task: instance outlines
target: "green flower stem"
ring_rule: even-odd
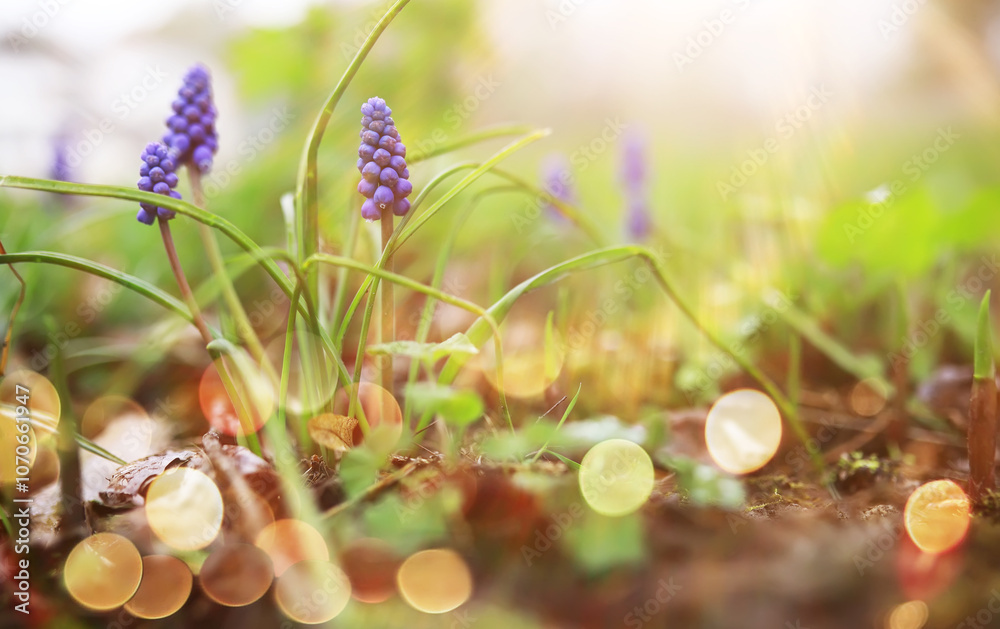
[[[14,325],[16,320],[17,314],[26,296],[26,284],[22,277],[12,264],[8,264],[9,268],[20,285],[19,294],[12,308],[8,321],[8,325],[2,342],[3,344],[0,350],[0,378],[6,373],[6,367],[8,359],[10,346],[12,342]],[[1,241],[0,244],[0,254],[5,254],[7,253]]]
[[[216,280],[219,284],[224,301],[235,320],[238,335],[246,345],[251,356],[260,364],[271,381],[277,383],[277,375],[265,352],[260,340],[254,330],[236,292],[231,279],[227,272],[218,243],[212,230],[206,225],[199,223],[199,233]],[[199,171],[195,168],[188,167],[187,170],[193,197],[194,204],[203,209],[206,205]]]
[[[302,264],[304,269],[314,264],[325,264],[344,267],[366,273],[434,298],[477,315],[494,338],[497,361],[497,378],[500,400],[501,412],[513,431],[513,426],[503,388],[502,347],[499,329],[490,313],[473,303],[454,296],[401,275],[376,267],[369,266],[355,260],[327,254],[318,253],[313,255]]]
[[[257,244],[231,222],[187,202],[151,192],[117,186],[72,183],[8,175],[2,175],[0,179],[0,187],[7,187],[36,190],[61,194],[72,194],[120,199],[167,208],[220,231],[251,256],[276,283],[289,298],[292,294],[293,283],[262,250]]]
[[[177,282],[180,292],[190,311],[192,321],[202,337],[206,348],[213,343],[214,339],[202,315],[179,260],[170,229],[168,220],[158,217],[158,223],[170,266]],[[222,356],[210,350],[213,361],[236,412],[246,437],[254,453],[260,455],[261,451],[252,418],[248,410],[243,403],[236,389],[233,381]]]
[[[381,314],[382,318],[381,333],[381,343],[388,343],[395,340],[394,319],[395,306],[394,302],[393,287],[392,282],[386,282],[381,287]],[[394,397],[394,376],[393,359],[391,353],[387,353],[383,359],[382,368],[382,387]],[[380,221],[383,252],[387,251],[393,234],[393,215],[391,211],[385,211]],[[394,271],[393,257],[390,251],[387,255],[384,267],[389,273]],[[354,377],[358,376],[357,370]]]
[[[496,324],[504,319],[518,299],[529,292],[554,283],[572,274],[634,258],[640,258],[649,265],[661,288],[682,313],[709,342],[727,355],[749,375],[759,383],[772,398],[801,442],[806,443],[809,438],[796,408],[773,381],[727,345],[715,334],[702,325],[688,304],[680,297],[664,265],[651,250],[641,246],[629,245],[598,250],[574,258],[549,268],[524,281],[509,291],[487,310],[494,322],[487,324],[482,318],[473,323],[466,333],[472,343],[478,346],[486,340],[487,334]],[[451,384],[466,358],[454,354],[446,363],[439,377],[439,384]],[[810,456],[821,477],[825,479],[826,468],[821,456],[810,448]]]
[[[301,221],[301,236],[299,240],[299,251],[300,263],[318,250],[319,237],[318,220],[318,173],[317,162],[318,150],[323,136],[335,109],[351,81],[380,36],[399,12],[408,4],[409,0],[397,0],[386,12],[377,23],[350,63],[336,86],[319,113],[308,136],[299,167],[296,190],[297,213]],[[307,275],[308,283],[305,291],[315,292],[316,275]]]

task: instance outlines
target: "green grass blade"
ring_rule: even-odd
[[[409,0],[397,0],[386,12],[376,24],[346,69],[318,115],[308,136],[299,167],[296,190],[296,204],[301,224],[299,247],[300,260],[306,259],[316,251],[318,246],[318,186],[317,157],[320,143],[334,111],[350,83],[380,36],[399,12],[408,4]]]
[[[643,259],[650,267],[662,289],[700,333],[717,348],[727,354],[771,396],[802,443],[806,443],[809,437],[799,417],[797,408],[793,405],[774,382],[738,353],[734,352],[723,340],[703,326],[694,313],[676,290],[662,262],[653,251],[641,246],[629,245],[599,250],[582,255],[544,270],[513,288],[487,310],[492,318],[491,327],[502,321],[519,298],[532,291],[554,283],[572,274],[633,258]],[[460,354],[450,358],[442,370],[439,380],[440,384],[451,384],[465,360]],[[487,325],[482,318],[472,324],[466,334],[475,346],[479,346],[485,341],[488,333]],[[826,466],[817,452],[810,455],[819,473],[825,477]]]
[[[290,298],[293,290],[293,283],[261,249],[255,242],[228,220],[204,210],[190,203],[155,193],[117,186],[73,183],[8,175],[0,176],[0,187],[8,187],[56,193],[121,199],[138,203],[145,202],[175,211],[220,231],[250,255]],[[135,225],[136,229],[142,229],[141,225]]]
[[[313,255],[303,263],[303,271],[314,264],[325,264],[344,267],[377,276],[381,279],[434,298],[478,315],[488,336],[491,332],[494,339],[497,358],[497,370],[498,386],[501,404],[501,410],[509,426],[513,429],[508,407],[502,386],[503,378],[502,344],[498,326],[488,312],[476,304],[403,276],[347,258],[326,254],[317,254]]]
[[[394,253],[423,225],[429,220],[448,202],[487,172],[491,170],[501,161],[520,149],[550,134],[549,129],[541,129],[509,144],[473,170],[441,197],[426,211],[413,221],[412,225],[398,236],[393,246],[388,248]]]
[[[61,266],[77,270],[112,281],[174,312],[191,323],[192,316],[184,303],[146,281],[104,265],[71,255],[44,251],[30,251],[0,255],[0,264],[29,263],[37,263]]]
[[[410,165],[441,155],[487,140],[509,136],[523,135],[533,131],[532,127],[521,125],[506,125],[502,126],[489,127],[438,145],[426,151],[414,150],[407,155],[407,163]]]
[[[823,353],[842,369],[849,373],[859,380],[874,379],[890,394],[896,389],[883,376],[883,366],[880,360],[872,356],[860,359],[838,341],[821,329],[814,319],[790,303],[784,308],[774,310],[790,327]]]
[[[979,310],[974,350],[974,377],[981,380],[995,378],[995,367],[993,356],[991,335],[990,302],[991,290],[987,290],[982,300]]]
[[[578,386],[578,390],[566,408],[556,427],[556,433],[560,429],[576,405],[578,398],[582,390],[582,384]],[[551,439],[545,441],[540,449],[535,454],[531,460],[532,463],[537,461],[540,456],[546,451],[551,440]]]

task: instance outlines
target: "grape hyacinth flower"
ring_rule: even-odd
[[[563,155],[552,155],[543,163],[544,190],[560,201],[571,205],[576,203],[576,194],[571,184],[573,177],[568,160]],[[549,204],[547,208],[550,215],[558,219],[564,219],[563,215],[553,204]]]
[[[162,143],[150,143],[145,148],[141,156],[140,176],[137,185],[140,190],[164,195],[177,199],[181,198],[180,193],[174,190],[178,182],[178,178],[175,172],[176,166],[176,161],[174,152]],[[167,220],[172,219],[175,215],[174,211],[147,203],[140,203],[141,208],[136,217],[138,221],[148,225],[152,224],[157,217]]]
[[[638,242],[645,241],[651,234],[653,229],[650,211],[647,198],[647,157],[644,143],[638,135],[630,135],[625,141],[622,162],[621,179],[624,186],[627,200],[625,231],[630,240]]]
[[[212,96],[210,76],[207,70],[201,65],[196,65],[187,72],[177,97],[172,104],[173,114],[166,121],[169,131],[163,136],[163,142],[177,153],[177,165],[193,166],[203,175],[211,169],[214,154],[218,148],[218,139],[215,127],[217,113]]]
[[[361,141],[357,166],[362,176],[357,189],[366,199],[362,206],[362,215],[368,222],[382,219],[382,212],[390,208],[395,216],[404,216],[412,206],[407,198],[412,191],[412,184],[408,181],[409,173],[405,159],[406,149],[391,117],[391,110],[382,98],[374,97],[361,106],[362,118]]]

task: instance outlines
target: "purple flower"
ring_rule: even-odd
[[[391,117],[391,110],[382,98],[374,97],[361,106],[362,117],[361,141],[357,166],[361,174],[358,190],[366,199],[362,206],[362,217],[369,221],[380,220],[384,211],[390,208],[395,216],[403,216],[410,210],[410,203],[406,197],[412,193],[412,184],[408,181],[409,173],[405,160],[406,149]]]
[[[217,115],[212,96],[210,75],[203,66],[197,65],[187,71],[177,97],[172,104],[173,114],[165,121],[169,130],[163,137],[163,142],[177,153],[177,165],[185,165],[197,168],[203,175],[211,169],[213,157],[218,148],[218,141],[215,125]]]
[[[563,155],[555,154],[550,156],[544,161],[542,171],[545,191],[557,199],[568,204],[576,204],[576,194],[571,184],[573,177],[568,160]],[[550,214],[557,219],[562,219],[563,215],[554,205],[549,204],[547,209]]]
[[[648,202],[647,166],[648,162],[645,143],[642,137],[636,134],[631,134],[625,139],[621,167],[621,178],[625,192],[627,203],[625,222],[625,231],[628,238],[633,241],[640,242],[647,240],[653,232],[652,218]]]
[[[50,178],[58,181],[71,182],[72,178],[71,169],[68,158],[69,145],[65,137],[60,136],[54,140],[53,145],[54,156]]]
[[[160,143],[150,143],[145,148],[141,156],[142,162],[139,169],[140,177],[137,183],[139,190],[161,194],[177,199],[181,198],[180,193],[174,190],[178,182],[178,178],[175,171],[177,164],[175,151]],[[141,208],[137,215],[137,221],[149,225],[153,223],[157,217],[167,220],[171,219],[175,216],[175,212],[163,207],[158,207],[148,203],[140,203]]]

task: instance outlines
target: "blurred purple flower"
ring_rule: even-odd
[[[69,148],[68,143],[65,137],[59,136],[53,142],[53,162],[51,167],[50,178],[57,181],[72,182],[71,168],[68,159],[68,152]]]
[[[569,162],[566,157],[560,154],[553,154],[546,158],[542,166],[543,186],[545,191],[560,201],[570,204],[576,204],[576,195],[572,183],[573,177]],[[547,209],[550,215],[557,219],[564,219],[563,215],[554,204],[548,204]]]
[[[366,199],[362,206],[362,217],[368,221],[381,220],[383,210],[391,209],[396,216],[404,216],[412,206],[407,198],[412,191],[412,184],[408,181],[409,173],[405,160],[406,149],[391,117],[391,110],[382,98],[372,97],[360,108],[363,115],[357,166],[362,176],[357,189]]]
[[[177,156],[177,166],[186,165],[196,167],[203,175],[211,169],[214,154],[218,148],[218,139],[215,127],[217,114],[212,95],[210,75],[202,65],[196,65],[187,72],[177,97],[172,104],[173,114],[166,121],[169,131],[163,136],[163,143],[175,151]]]
[[[624,141],[620,174],[627,202],[625,221],[625,231],[627,238],[635,242],[642,242],[648,239],[653,231],[652,217],[649,206],[647,173],[648,159],[644,138],[634,133],[628,135]]]
[[[178,182],[178,178],[176,174],[176,152],[165,145],[160,143],[151,143],[146,146],[141,155],[140,178],[137,183],[139,190],[157,193],[177,199],[181,198],[180,193],[174,190]],[[157,217],[167,220],[172,219],[176,213],[164,207],[158,207],[148,203],[140,203],[141,208],[136,217],[138,221],[148,225],[152,224]]]

